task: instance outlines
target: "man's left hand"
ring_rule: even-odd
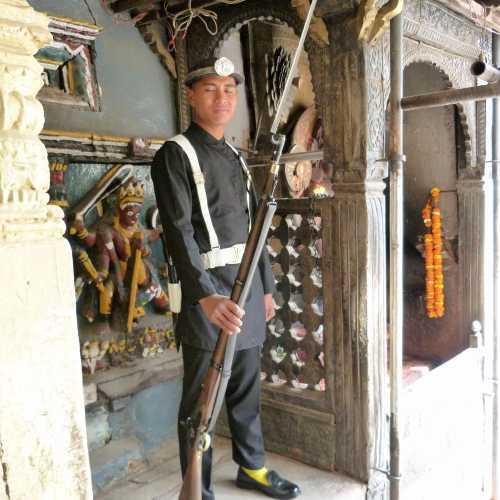
[[[265,318],[266,322],[270,320],[275,316],[275,312],[272,294],[270,293],[269,293],[264,295],[264,296]]]

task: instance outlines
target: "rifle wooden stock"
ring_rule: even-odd
[[[202,463],[203,451],[192,447],[191,453],[186,471],[183,479],[183,483],[179,497],[179,500],[201,500],[202,496],[202,484],[200,479],[202,474]]]

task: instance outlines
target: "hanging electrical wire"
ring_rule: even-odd
[[[188,7],[174,14],[169,11],[169,0],[164,0],[164,6],[165,12],[171,26],[170,33],[169,47],[172,51],[175,47],[175,41],[180,34],[184,38],[188,30],[194,19],[198,18],[204,25],[208,33],[213,36],[218,33],[218,16],[215,10],[208,8],[218,4],[233,5],[244,2],[246,0],[224,0],[210,1],[198,7],[192,7],[192,0],[188,0]]]

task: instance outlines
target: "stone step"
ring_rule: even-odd
[[[167,455],[167,459],[144,472],[130,475],[106,491],[95,495],[94,500],[177,500],[181,484],[180,474],[176,447],[176,443],[172,442],[170,448],[163,450]],[[267,458],[268,466],[277,470],[286,477],[297,482],[301,486],[303,494],[300,498],[304,500],[324,500],[332,498],[336,500],[365,500],[367,486],[340,474],[322,471],[275,454],[269,453]],[[255,492],[240,490],[234,485],[237,470],[237,466],[231,459],[231,444],[228,439],[217,437],[215,442],[214,463],[214,484],[217,500],[263,499],[262,494]]]
[[[94,493],[98,492],[119,480],[125,478],[127,475],[140,473],[145,470],[147,464],[144,455],[141,442],[137,439],[132,437],[125,438],[111,441],[106,445],[91,451],[90,456],[90,461]]]

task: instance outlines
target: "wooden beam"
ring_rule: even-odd
[[[168,10],[175,13],[187,8],[188,4],[187,0],[168,0]],[[192,7],[195,8],[207,6],[208,7],[212,7],[222,5],[218,0],[192,0]]]
[[[130,11],[134,9],[141,10],[148,10],[144,8],[152,7],[158,2],[155,0],[117,0],[111,4],[111,7],[115,13],[121,13]]]
[[[177,8],[188,4],[186,0],[168,0],[167,3],[169,8],[174,7],[172,8]]]

